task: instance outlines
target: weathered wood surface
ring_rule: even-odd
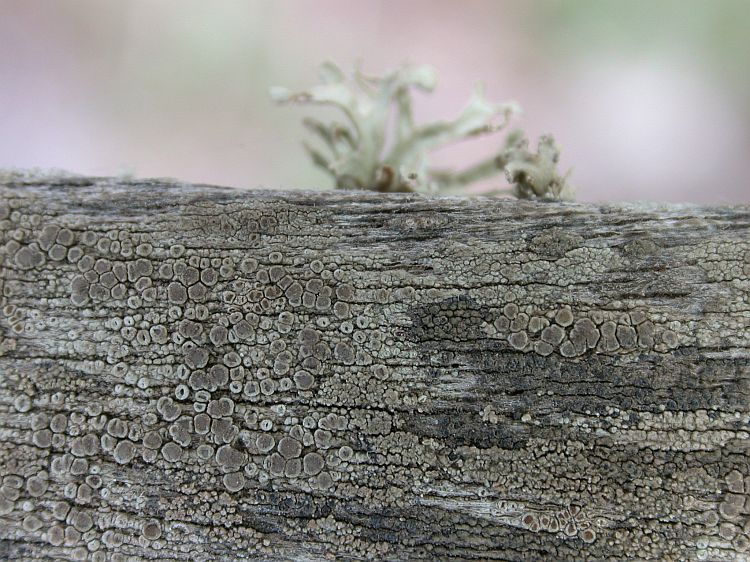
[[[0,556],[8,560],[361,560],[744,560],[748,557],[750,470],[748,454],[750,343],[750,207],[701,208],[686,206],[549,204],[341,192],[247,192],[166,182],[5,176],[0,193]]]

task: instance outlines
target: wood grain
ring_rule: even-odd
[[[0,559],[17,560],[746,560],[750,538],[750,403],[750,208],[630,204],[555,204],[347,192],[246,191],[165,181],[4,173],[0,183]]]

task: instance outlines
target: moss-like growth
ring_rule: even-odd
[[[536,154],[528,149],[528,141],[520,129],[509,133],[499,154],[462,171],[434,169],[428,164],[428,153],[445,144],[502,130],[508,125],[510,118],[521,110],[515,102],[495,104],[485,99],[481,85],[477,85],[469,102],[456,119],[416,126],[412,114],[411,88],[431,92],[436,84],[436,73],[430,66],[406,65],[381,77],[369,76],[356,69],[350,85],[341,69],[329,61],[320,66],[321,84],[300,92],[294,92],[278,87],[271,89],[272,98],[279,103],[301,103],[330,105],[340,108],[346,117],[347,123],[326,123],[310,117],[304,119],[305,126],[322,139],[328,150],[326,154],[305,142],[304,146],[316,164],[332,175],[338,188],[374,190],[384,192],[462,193],[468,184],[504,172],[511,187],[491,191],[500,194],[511,194],[524,199],[555,199],[572,198],[573,190],[557,171],[559,151],[550,135],[540,138]],[[387,128],[391,111],[395,111],[395,129],[390,149],[386,151]]]

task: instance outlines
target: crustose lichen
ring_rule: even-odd
[[[383,192],[462,193],[468,184],[503,172],[511,186],[491,192],[511,194],[519,198],[552,200],[572,197],[573,190],[557,171],[559,151],[551,135],[540,137],[536,153],[529,150],[528,141],[521,130],[510,131],[499,153],[462,171],[436,169],[429,166],[427,153],[445,144],[498,131],[506,127],[511,117],[521,110],[514,102],[495,104],[485,99],[481,85],[477,85],[469,102],[456,119],[420,125],[414,123],[412,112],[411,88],[429,92],[436,86],[436,72],[429,66],[405,65],[381,77],[365,75],[358,69],[354,71],[351,85],[341,70],[330,61],[320,66],[321,84],[300,92],[293,92],[281,87],[271,88],[271,97],[279,103],[294,103],[330,105],[341,109],[347,118],[347,123],[327,123],[308,117],[302,122],[323,140],[330,154],[324,153],[305,142],[304,146],[316,164],[333,176],[337,188],[372,190]],[[386,151],[388,121],[395,110],[395,129],[390,147]],[[501,123],[492,123],[499,116]]]

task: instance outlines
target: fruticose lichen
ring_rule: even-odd
[[[310,117],[304,119],[305,126],[322,139],[330,153],[330,157],[307,143],[303,143],[315,163],[334,177],[337,188],[368,190],[383,192],[415,192],[444,194],[461,193],[468,184],[504,172],[511,187],[493,190],[491,194],[511,194],[522,199],[571,199],[574,190],[557,171],[559,150],[551,136],[541,136],[536,152],[532,152],[522,131],[514,130],[509,133],[499,153],[462,171],[436,169],[429,166],[428,153],[442,145],[503,130],[520,108],[515,102],[491,103],[485,98],[481,84],[477,85],[468,103],[455,120],[415,125],[412,113],[411,88],[429,92],[436,86],[436,72],[429,66],[405,65],[380,77],[366,75],[356,68],[350,85],[343,72],[333,63],[325,62],[320,67],[321,84],[299,92],[293,92],[281,87],[271,88],[271,96],[277,103],[300,103],[330,105],[342,109],[348,123],[326,123]],[[391,113],[395,112],[395,130],[390,139],[387,131]],[[502,118],[500,123],[492,122],[498,117]]]

